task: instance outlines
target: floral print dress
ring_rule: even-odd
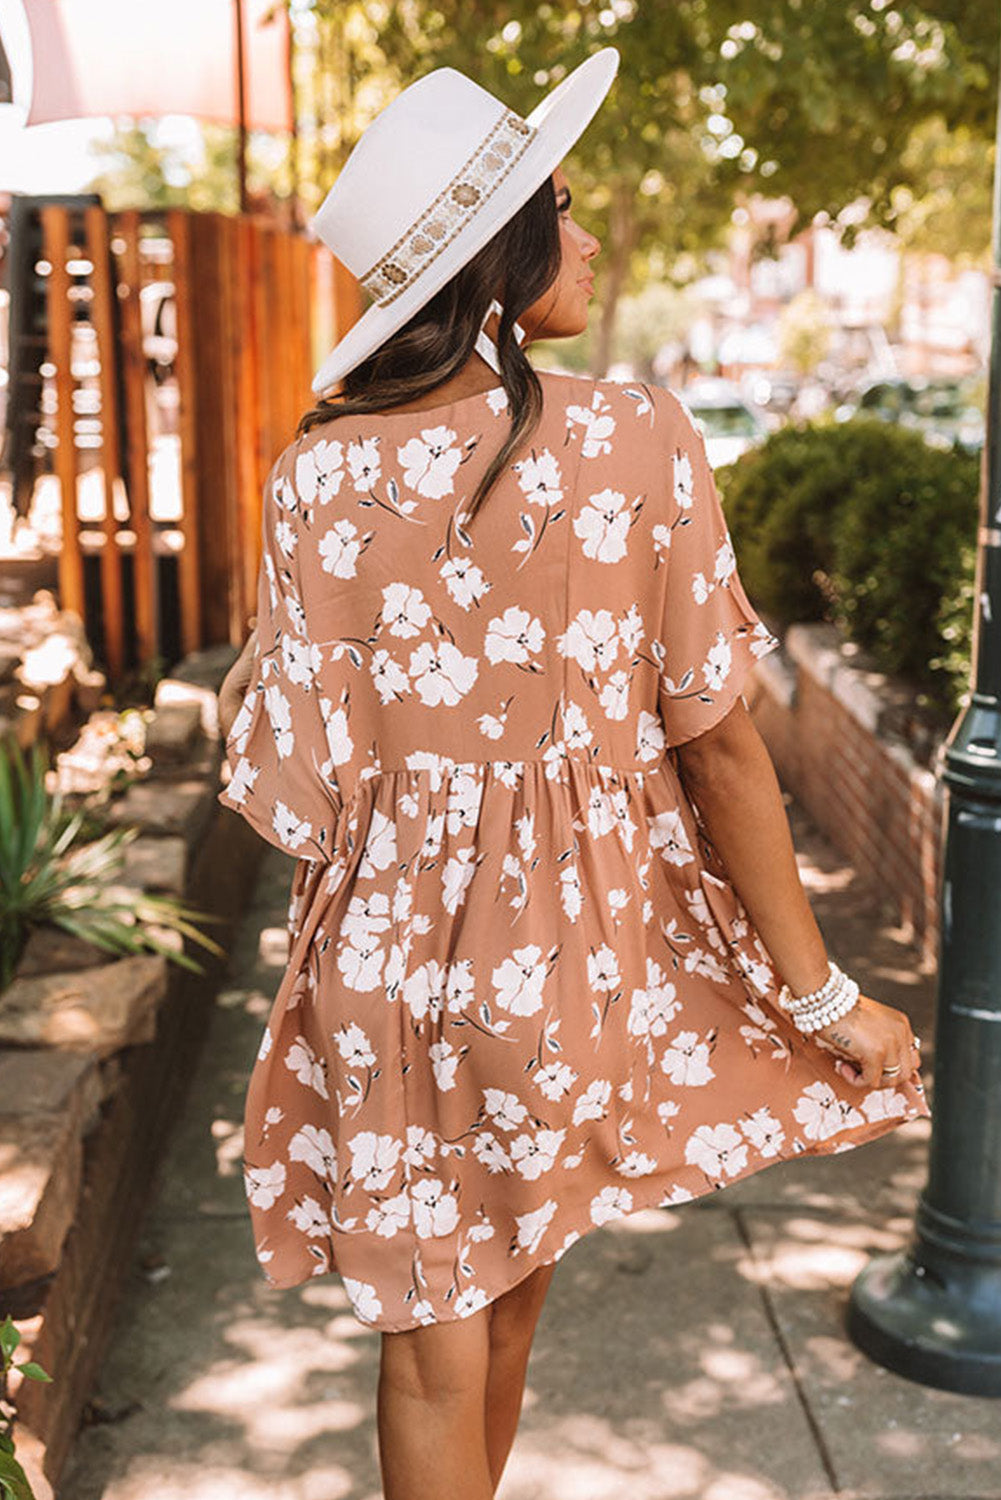
[[[243,1170],[257,1255],[266,1280],[282,1288],[337,1271],[360,1321],[388,1332],[470,1315],[595,1228],[644,1207],[680,1205],[785,1158],[846,1150],[929,1110],[919,1082],[862,1090],[847,1081],[833,1055],[799,1034],[775,1005],[780,980],[681,781],[675,747],[712,727],[733,705],[756,662],[778,645],[747,600],[701,436],[681,398],[668,390],[541,372],[545,411],[526,452],[510,465],[471,522],[464,506],[507,431],[506,395],[501,387],[428,410],[338,418],[293,441],[277,459],[265,488],[255,673],[225,746],[230,776],[218,798],[296,860],[289,904],[290,955],[246,1090]]]

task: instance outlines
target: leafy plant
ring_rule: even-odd
[[[22,1338],[9,1314],[0,1326],[0,1500],[34,1500],[33,1492],[23,1468],[16,1459],[13,1433],[14,1417],[7,1395],[7,1379],[11,1369],[18,1369],[24,1378],[44,1382],[51,1382],[52,1378],[39,1364],[29,1361],[14,1365],[13,1356]]]
[[[954,713],[969,678],[979,459],[963,450],[932,447],[920,433],[866,416],[842,423],[826,420],[786,426],[734,463],[716,473],[743,580],[754,603],[783,623],[828,619],[872,655],[880,670],[908,679],[937,714]]]
[[[218,956],[226,955],[222,947],[192,924],[197,919],[206,923],[220,920],[215,915],[186,906],[173,897],[152,895],[116,882],[123,869],[125,846],[139,835],[138,828],[117,828],[95,839],[83,840],[88,810],[66,811],[60,788],[50,795],[46,787],[47,754],[37,742],[32,746],[29,761],[13,738],[0,745],[0,990],[9,982],[32,925],[50,924],[117,955],[156,951],[188,970],[202,974],[202,966],[158,937],[154,928],[177,932]]]

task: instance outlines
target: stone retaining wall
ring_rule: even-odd
[[[17,1453],[40,1500],[50,1500],[93,1386],[165,1143],[197,1061],[209,1013],[227,962],[190,943],[186,950],[205,970],[198,976],[155,954],[113,959],[76,939],[36,930],[11,984],[0,994],[0,1321],[9,1311],[23,1336],[17,1359],[35,1358],[54,1377],[51,1385],[11,1379]],[[111,822],[140,823],[144,833],[129,847],[128,883],[167,892],[224,919],[205,926],[224,950],[249,891],[264,844],[247,825],[217,804],[220,758],[215,692],[235,653],[223,648],[194,655],[158,686],[155,716],[146,731],[149,772],[112,802]]]
[[[907,939],[918,942],[923,970],[930,973],[937,964],[943,825],[943,785],[933,770],[919,763],[911,747],[888,726],[905,689],[865,666],[865,656],[843,642],[834,627],[824,624],[796,624],[785,632],[782,649],[763,659],[754,669],[753,715],[781,779],[821,829],[852,862],[860,877],[894,899]]]

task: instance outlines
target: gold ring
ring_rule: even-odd
[[[881,1071],[883,1076],[894,1076],[900,1073],[901,1069],[900,1065],[889,1068],[885,1068]]]

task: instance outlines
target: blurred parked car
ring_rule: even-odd
[[[765,441],[770,428],[763,413],[741,395],[739,388],[731,381],[713,377],[696,379],[676,392],[691,414],[693,420],[705,438],[707,455],[714,469],[735,460],[747,450]]]
[[[971,453],[982,450],[985,436],[985,416],[982,401],[982,376],[973,375],[964,377],[885,378],[863,384],[853,396],[836,408],[835,417],[840,421],[864,414],[921,431],[929,443],[941,447],[951,447],[955,442]]]

